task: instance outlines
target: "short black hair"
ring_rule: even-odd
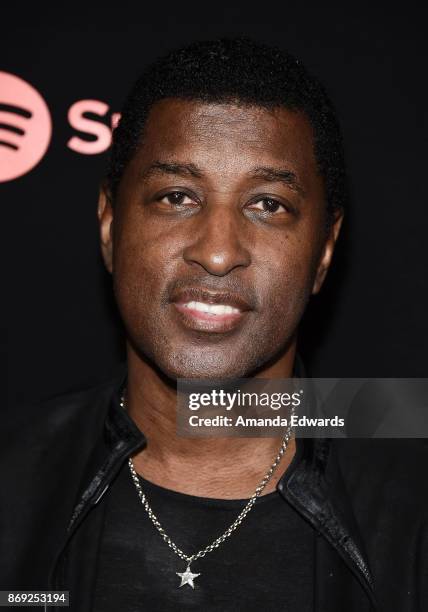
[[[298,59],[280,49],[243,37],[196,42],[168,54],[147,67],[135,84],[125,102],[118,127],[113,132],[113,139],[107,171],[107,185],[114,200],[123,171],[138,147],[149,111],[155,102],[167,98],[191,99],[215,103],[220,102],[237,102],[270,109],[280,107],[304,112],[312,125],[316,160],[325,185],[328,220],[332,219],[336,210],[344,209],[347,198],[347,183],[341,131],[333,106],[320,82],[309,73]]]

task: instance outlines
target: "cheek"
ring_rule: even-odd
[[[265,300],[262,306],[266,316],[271,321],[271,325],[280,329],[284,329],[284,321],[292,326],[298,323],[302,315],[311,294],[314,276],[316,272],[317,249],[313,248],[308,240],[299,239],[295,236],[285,237],[279,242],[273,243],[265,253],[260,264],[259,282],[262,283]]]
[[[113,279],[116,297],[122,314],[126,318],[136,320],[147,319],[156,315],[154,309],[164,286],[167,274],[173,273],[172,256],[173,246],[171,242],[160,238],[147,224],[136,223],[130,220],[125,223],[115,237],[113,253]]]

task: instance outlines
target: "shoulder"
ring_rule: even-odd
[[[363,506],[367,509],[383,508],[384,512],[393,511],[408,512],[409,516],[427,518],[428,495],[426,484],[426,468],[428,464],[428,439],[344,439],[332,441],[332,453],[336,458],[347,489],[357,506]]]
[[[6,418],[2,428],[2,443],[0,447],[0,465],[10,466],[15,456],[19,459],[19,463],[23,465],[25,457],[32,462],[42,455],[54,455],[58,453],[63,454],[71,446],[78,446],[83,450],[84,446],[93,442],[95,437],[103,425],[111,398],[123,378],[123,372],[120,371],[110,379],[94,386],[65,393],[31,405],[17,406]]]
[[[7,564],[0,561],[0,572],[3,584],[16,585],[18,589],[29,584],[43,584],[59,543],[64,537],[88,461],[104,428],[104,423],[112,395],[117,387],[118,380],[114,378],[107,382],[85,389],[62,394],[34,405],[18,407],[5,420],[9,421],[2,429],[2,440],[0,444],[0,477],[4,491],[7,491],[7,503],[0,504],[0,522],[2,529],[4,559],[8,559]],[[37,557],[36,567],[32,562]]]
[[[397,439],[374,438],[370,439],[338,439],[332,440],[332,448],[345,470],[357,473],[364,471],[367,477],[376,479],[387,470],[393,474],[411,476],[421,476],[428,460],[428,438],[409,438]]]

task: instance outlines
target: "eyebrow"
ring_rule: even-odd
[[[142,172],[141,177],[143,180],[147,179],[156,174],[168,174],[186,177],[201,178],[205,177],[203,171],[194,164],[190,163],[168,162],[155,161],[147,168]],[[269,182],[280,182],[285,184],[292,189],[302,195],[306,194],[296,175],[292,170],[284,168],[278,168],[261,166],[254,169],[248,174],[252,178],[257,178]]]
[[[268,182],[281,182],[302,195],[305,193],[303,188],[294,172],[285,168],[262,167],[258,167],[251,172],[250,175],[255,178],[260,178]]]
[[[155,161],[147,168],[141,174],[142,179],[146,179],[156,174],[169,174],[187,177],[191,176],[195,178],[203,178],[203,173],[197,167],[196,165],[189,163],[178,163],[172,162],[168,163],[157,161]]]

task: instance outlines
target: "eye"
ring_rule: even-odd
[[[160,197],[159,197],[158,201],[161,203],[166,204],[173,207],[177,209],[191,205],[196,205],[195,201],[191,198],[184,192],[174,191],[175,192],[170,192]]]
[[[265,197],[251,204],[248,208],[254,210],[258,210],[268,215],[272,215],[285,212],[289,212],[286,206],[279,201],[273,198]]]

